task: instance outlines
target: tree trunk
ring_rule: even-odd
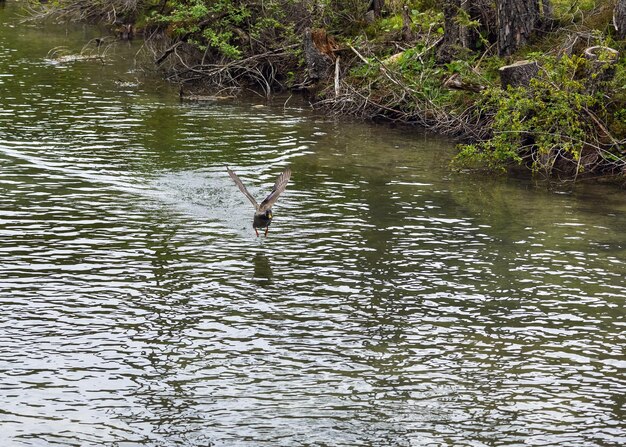
[[[443,41],[438,52],[437,59],[441,62],[446,63],[456,58],[461,48],[465,48],[466,33],[458,20],[458,16],[462,10],[462,0],[443,0],[444,26],[444,34]]]
[[[539,68],[537,62],[525,60],[523,61],[519,61],[513,64],[501,67],[499,70],[502,88],[505,89],[509,86],[516,87],[522,86],[526,87],[530,84],[530,80],[538,73]]]
[[[614,26],[616,30],[617,37],[620,39],[626,39],[626,0],[617,0],[617,2],[614,10],[613,21]]]
[[[402,40],[406,42],[412,41],[414,37],[411,27],[412,27],[412,22],[409,10],[409,7],[405,4],[402,9]]]
[[[459,43],[460,39],[460,26],[456,19],[461,7],[461,0],[443,0],[444,26],[444,40],[443,45],[455,45]]]
[[[378,18],[382,17],[382,14],[384,6],[384,0],[372,0],[369,9],[372,10],[376,18]]]
[[[438,61],[445,63],[461,56],[463,52],[478,50],[485,51],[481,46],[483,37],[491,39],[495,25],[495,10],[492,5],[492,0],[441,0],[444,17],[444,35],[442,43],[439,48],[437,56]],[[480,24],[476,26],[472,25],[468,26],[462,24],[468,21]]]
[[[319,80],[328,78],[334,67],[334,61],[335,57],[333,52],[337,47],[334,38],[328,35],[324,29],[306,29],[304,33],[303,45],[304,54],[307,65],[309,79],[314,82]]]
[[[496,0],[498,37],[497,38],[499,56],[506,56],[511,54],[526,44],[534,29],[539,25],[541,18],[540,5],[539,0]]]

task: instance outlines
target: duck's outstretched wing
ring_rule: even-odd
[[[234,172],[227,167],[227,171],[229,175],[242,192],[258,211],[259,207],[259,206],[257,202],[254,197],[250,194],[245,186]]]
[[[290,168],[287,168],[278,176],[273,188],[269,195],[265,198],[259,206],[259,211],[264,211],[271,208],[278,198],[281,193],[285,190],[291,175],[291,171]]]

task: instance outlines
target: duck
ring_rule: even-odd
[[[291,176],[291,169],[287,168],[278,176],[274,185],[271,191],[263,201],[259,204],[249,192],[236,173],[227,167],[227,171],[229,175],[244,195],[245,195],[255,208],[252,226],[259,238],[259,229],[264,229],[264,235],[266,238],[273,218],[272,207],[277,200],[281,193],[285,191],[288,182]]]

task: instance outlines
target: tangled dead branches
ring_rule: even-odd
[[[462,109],[441,105],[423,89],[416,88],[415,83],[405,79],[401,71],[386,61],[381,61],[374,56],[364,57],[357,49],[349,47],[357,57],[352,63],[359,62],[374,66],[383,76],[372,77],[367,84],[357,84],[340,77],[340,85],[335,87],[335,94],[326,96],[314,105],[328,110],[337,115],[355,115],[368,120],[379,118],[405,123],[415,124],[435,132],[476,141],[486,138],[488,132],[480,115],[472,104]],[[427,50],[434,48],[438,42],[434,42]],[[425,54],[421,53],[415,57],[419,59]],[[442,89],[447,89],[441,84]]]
[[[222,59],[215,60],[214,55],[208,55],[208,49],[203,53],[194,46],[181,41],[173,42],[156,38],[147,40],[147,46],[155,56],[156,64],[165,70],[167,80],[181,84],[187,83],[200,84],[205,88],[216,90],[232,89],[240,89],[248,86],[261,91],[268,98],[274,91],[285,89],[283,77],[287,66],[295,65],[293,50],[298,46],[295,44],[234,60]]]
[[[38,3],[31,3],[31,18],[37,20],[49,18],[60,20],[89,21],[87,22],[103,21],[111,24],[124,22],[128,22],[130,18],[135,16],[140,9],[144,7],[145,0],[114,0],[103,2],[95,2],[87,0],[63,0],[63,1],[51,3],[44,2]]]

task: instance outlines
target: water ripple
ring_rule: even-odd
[[[48,47],[24,54],[10,49],[25,38],[36,43],[42,30],[27,28],[22,37],[0,32],[0,75],[0,84],[12,87],[0,101],[0,392],[5,405],[0,417],[3,438],[12,445],[289,446],[539,445],[598,446],[625,444],[624,399],[624,273],[626,203],[621,196],[612,199],[610,212],[602,212],[606,190],[586,190],[579,195],[545,195],[514,182],[451,178],[441,155],[447,144],[408,132],[308,117],[303,110],[233,104],[184,104],[162,93],[139,90],[132,97],[101,81],[127,71],[124,61],[96,67],[84,63],[57,67],[42,63]],[[274,208],[275,218],[267,238],[256,238],[251,227],[253,209],[224,171],[227,165],[236,171],[259,200],[270,191],[277,174],[288,164],[294,173],[288,189]]]

